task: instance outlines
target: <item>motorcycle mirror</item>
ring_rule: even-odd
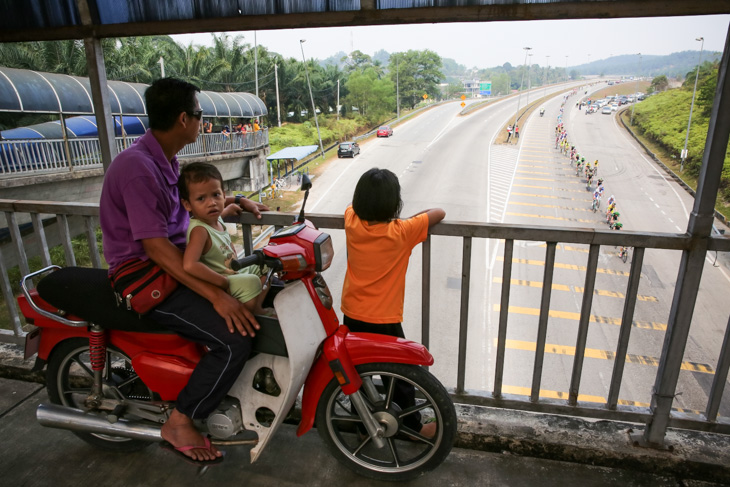
[[[302,178],[301,190],[305,191],[304,199],[302,205],[299,215],[297,219],[297,223],[304,223],[305,219],[304,211],[310,188],[311,190],[312,184],[310,179],[305,173]]]
[[[312,185],[310,178],[305,174],[302,175],[302,180],[301,189],[302,191],[306,191],[310,189]]]

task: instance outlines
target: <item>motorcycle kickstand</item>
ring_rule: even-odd
[[[367,406],[359,390],[349,395],[352,404],[362,420],[367,431],[375,446],[380,449],[384,448],[386,444],[383,438],[385,430],[376,420]]]

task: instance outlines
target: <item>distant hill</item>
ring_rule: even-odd
[[[584,75],[628,75],[633,76],[638,75],[652,77],[663,75],[670,77],[684,77],[688,72],[696,68],[700,51],[683,51],[666,55],[641,55],[641,62],[638,55],[626,55],[614,56],[606,59],[594,61],[590,63],[569,67],[569,71],[575,70]],[[702,61],[719,61],[721,52],[702,51]]]
[[[696,68],[699,55],[699,51],[684,51],[665,55],[641,55],[641,65],[638,55],[620,55],[575,66],[568,66],[568,73],[576,72],[580,75],[631,76],[640,75],[646,77],[654,77],[660,75],[665,75],[670,78],[683,78],[690,71]],[[466,67],[449,58],[442,58],[444,79],[446,83],[459,82],[466,78],[487,78],[495,72],[508,72],[514,68],[509,63],[491,68]],[[320,62],[321,65],[334,64],[342,68],[344,64],[341,59],[348,55],[342,51]],[[373,55],[373,61],[380,61],[381,65],[387,66],[390,53],[384,50],[380,50]],[[709,61],[719,61],[722,52],[702,51],[702,62]],[[565,72],[562,68],[551,67],[551,71]]]

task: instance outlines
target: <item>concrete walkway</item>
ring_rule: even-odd
[[[202,477],[196,477],[197,469],[154,445],[135,453],[117,453],[95,449],[67,431],[43,428],[35,420],[35,409],[39,403],[47,401],[45,388],[37,383],[0,378],[0,429],[3,433],[1,451],[0,476],[3,485],[35,487],[50,486],[103,485],[108,486],[154,486],[241,485],[251,487],[320,486],[347,485],[351,487],[393,485],[360,477],[339,464],[328,452],[315,431],[296,439],[295,426],[285,425],[256,464],[249,464],[247,447],[228,448],[223,465],[212,468]],[[680,482],[672,475],[664,476],[628,470],[518,456],[507,453],[490,453],[475,450],[456,448],[438,469],[416,481],[399,483],[404,486],[539,486],[543,487],[571,485],[592,486],[709,486],[704,482]]]

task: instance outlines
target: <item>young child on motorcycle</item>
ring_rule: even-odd
[[[262,292],[262,278],[256,274],[254,267],[243,269],[238,272],[231,270],[230,263],[237,255],[223,221],[223,216],[237,214],[239,206],[235,204],[225,207],[225,194],[222,188],[223,179],[217,168],[209,163],[191,163],[181,169],[178,184],[181,201],[186,210],[192,213],[187,233],[187,245],[183,258],[183,267],[186,272],[226,290],[254,314],[266,314],[262,307],[265,292]]]
[[[374,168],[363,174],[357,184],[352,203],[345,211],[345,226],[347,254],[347,269],[343,288],[341,309],[344,315],[344,324],[353,332],[376,333],[405,338],[402,326],[406,271],[412,249],[427,238],[428,229],[442,220],[445,216],[444,210],[437,208],[422,211],[405,220],[399,218],[402,207],[401,191],[397,176],[389,170]],[[425,437],[433,437],[436,430],[436,424],[421,424],[420,413],[407,415],[404,425]],[[395,400],[403,410],[415,403],[414,388],[401,380],[398,384]]]

